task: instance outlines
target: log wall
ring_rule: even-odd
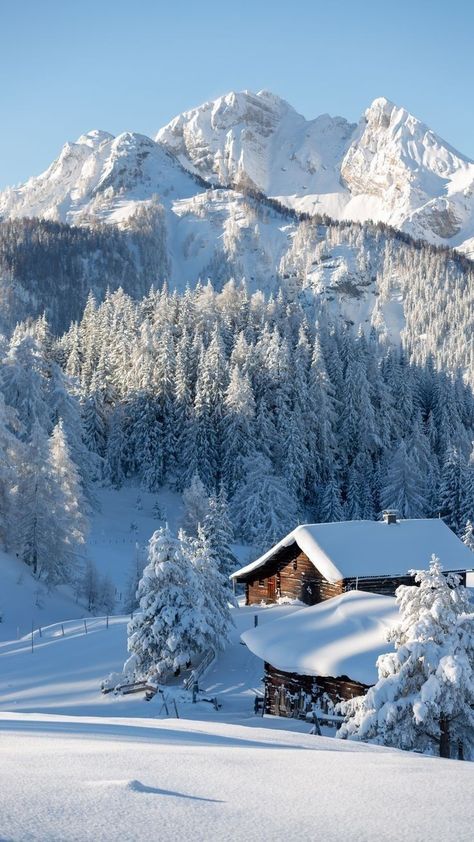
[[[248,575],[245,581],[246,589],[246,604],[275,603],[280,596],[300,600],[309,606],[341,594],[346,591],[358,589],[383,595],[394,596],[397,588],[401,585],[414,585],[414,578],[408,575],[400,576],[346,578],[335,583],[328,582],[311,562],[305,553],[301,551],[297,545],[294,544],[279,551],[265,565]],[[459,571],[463,585],[466,580],[465,571]]]
[[[341,594],[344,589],[342,581],[333,584],[328,582],[319,572],[296,544],[283,550],[272,558],[271,563],[257,570],[253,575],[259,578],[249,579],[246,583],[246,604],[275,603],[280,596],[300,600],[308,605],[312,605]]]
[[[335,704],[341,701],[365,694],[369,686],[353,680],[346,676],[336,677],[316,677],[281,671],[265,662],[265,713],[281,716],[295,716],[306,706],[306,710],[310,710],[313,703],[324,708],[324,697],[328,697]],[[302,696],[304,702],[302,706]]]

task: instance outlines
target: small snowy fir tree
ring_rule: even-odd
[[[468,520],[462,537],[463,543],[474,553],[474,528],[472,522]]]
[[[211,647],[217,650],[223,649],[229,638],[229,633],[232,623],[229,606],[229,595],[228,579],[220,572],[218,561],[211,544],[203,528],[199,525],[197,539],[189,539],[183,532],[179,534],[184,550],[188,555],[197,574],[197,580],[201,596],[200,602],[201,606],[203,626],[207,639],[207,648]]]
[[[113,613],[116,601],[116,593],[114,584],[108,573],[99,579],[98,598],[98,605],[101,611],[105,612],[107,615]]]
[[[138,588],[139,610],[128,626],[128,650],[131,654],[124,666],[124,673],[133,680],[145,680],[156,683],[169,672],[179,673],[181,668],[191,663],[195,655],[206,648],[206,638],[199,585],[196,572],[180,540],[173,537],[167,526],[155,532],[149,542],[148,562]]]
[[[190,486],[184,490],[182,497],[183,497],[184,511],[181,525],[184,531],[189,535],[197,536],[198,525],[203,524],[210,508],[206,490],[198,474],[196,472],[192,478]]]
[[[227,500],[223,484],[218,495],[212,495],[209,499],[209,509],[202,525],[205,534],[218,564],[219,569],[228,584],[228,589],[232,592],[232,588],[229,577],[237,567],[237,561],[231,550],[230,546],[234,539],[233,529],[229,514]]]
[[[84,570],[79,589],[79,594],[85,598],[87,605],[88,612],[94,611],[98,605],[100,590],[100,578],[95,564],[91,559],[87,559]]]
[[[138,607],[138,599],[137,594],[140,581],[142,577],[145,564],[143,553],[138,542],[136,542],[134,556],[130,567],[130,571],[122,602],[123,610],[127,613],[132,613]]]
[[[474,749],[474,618],[466,589],[459,584],[459,577],[454,574],[443,575],[440,561],[433,555],[428,571],[416,571],[415,580],[420,586],[400,586],[395,593],[401,614],[400,623],[388,634],[395,646],[395,652],[379,656],[377,663],[379,680],[366,694],[343,704],[343,709],[348,717],[337,734],[341,737],[374,742],[409,750],[436,753],[443,757],[472,757]]]

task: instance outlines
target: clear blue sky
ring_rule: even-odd
[[[63,143],[95,127],[118,133],[127,129],[152,134],[179,112],[233,89],[269,89],[285,98],[308,119],[326,111],[356,121],[374,97],[384,95],[412,111],[457,148],[474,158],[474,5],[471,0],[315,0],[167,0],[76,0],[0,0],[0,64],[2,129],[0,133],[0,188],[38,173],[54,159]]]

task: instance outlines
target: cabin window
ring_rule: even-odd
[[[265,579],[259,579],[258,582],[258,587],[260,588],[264,588],[266,584]]]

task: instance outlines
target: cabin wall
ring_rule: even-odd
[[[357,589],[387,596],[394,596],[397,588],[401,585],[411,586],[415,584],[414,577],[410,576],[401,576],[397,577],[371,577],[369,578],[361,577],[357,579],[355,577],[344,579],[344,590],[347,591]]]
[[[341,701],[365,694],[369,686],[352,680],[348,677],[315,677],[285,672],[277,669],[265,662],[265,712],[272,715],[292,717],[302,714],[314,704],[323,709],[327,710],[327,700],[335,704]]]
[[[357,589],[393,597],[397,588],[401,585],[415,585],[414,578],[410,576],[364,577],[352,577],[341,580],[333,584],[324,578],[296,544],[282,550],[265,565],[251,574],[257,578],[246,580],[246,604],[275,603],[280,596],[300,600],[308,605],[313,605],[341,594],[347,591]],[[464,571],[459,571],[463,585],[467,579]]]
[[[343,593],[343,581],[333,584],[324,579],[306,555],[296,545],[287,549],[273,560],[271,567],[257,570],[254,575],[260,577],[246,582],[246,604],[275,603],[280,596],[300,600],[310,606]]]

